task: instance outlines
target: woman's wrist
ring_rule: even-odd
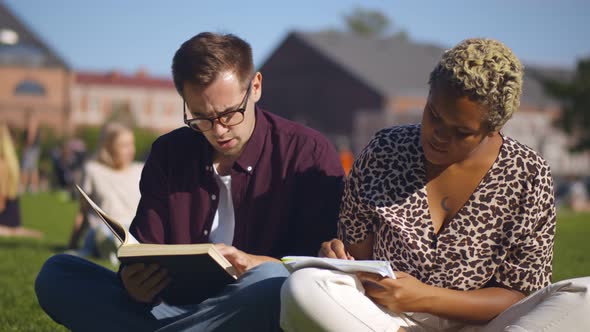
[[[439,311],[436,309],[445,304],[445,298],[447,295],[446,289],[438,287],[429,285],[425,285],[426,289],[425,290],[426,295],[422,301],[420,301],[418,309],[420,309],[415,311],[418,312],[433,314]]]

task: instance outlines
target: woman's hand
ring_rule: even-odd
[[[423,283],[409,274],[402,272],[395,272],[396,279],[381,276],[376,274],[370,273],[358,272],[357,276],[365,289],[365,295],[369,297],[374,302],[387,308],[394,313],[409,312],[428,312],[431,301],[436,292],[437,288]]]
[[[121,278],[124,286],[130,296],[135,300],[142,303],[151,303],[155,302],[157,296],[164,288],[168,286],[171,280],[169,278],[166,270],[161,268],[156,264],[147,264],[137,263],[121,267]]]
[[[323,242],[319,251],[318,254],[319,257],[335,258],[351,260],[354,260],[354,257],[347,252],[344,244],[341,240],[337,239],[333,239],[327,242]]]

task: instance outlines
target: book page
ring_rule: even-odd
[[[384,277],[389,277],[395,279],[395,275],[389,262],[385,261],[369,260],[358,260],[360,261],[351,260],[328,258],[324,258],[305,256],[287,256],[280,259],[290,271],[294,271],[300,269],[308,267],[322,268],[336,270],[349,273],[362,272],[368,272],[378,274]]]
[[[115,237],[123,244],[125,244],[129,238],[126,228],[122,226],[119,222],[115,220],[104,212],[82,189],[82,188],[76,185],[77,190],[79,191],[81,195],[84,199],[96,213],[100,218],[108,227],[112,232]]]

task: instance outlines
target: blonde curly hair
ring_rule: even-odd
[[[520,61],[507,46],[497,40],[480,38],[474,38],[465,40],[444,53],[441,59],[430,75],[429,84],[431,89],[439,83],[447,84],[461,95],[467,96],[473,100],[480,103],[488,108],[488,112],[486,120],[490,130],[495,131],[500,129],[512,116],[519,107],[522,90],[523,74],[524,68]]]

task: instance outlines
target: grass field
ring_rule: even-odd
[[[76,203],[60,201],[58,195],[45,193],[22,197],[21,206],[25,226],[43,231],[46,236],[41,240],[0,238],[0,331],[67,331],[47,317],[38,306],[33,287],[35,277],[44,261],[54,253],[63,251],[71,228],[77,207]],[[581,276],[590,276],[590,214],[576,214],[566,211],[558,213],[558,226],[556,238],[554,264],[554,281]]]

